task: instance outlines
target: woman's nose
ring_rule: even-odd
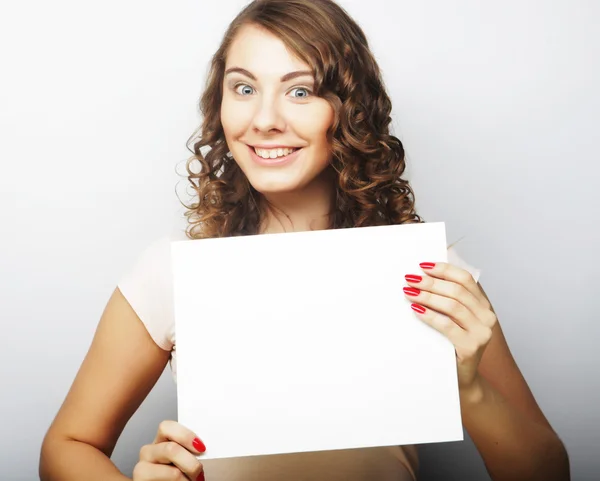
[[[285,123],[282,115],[276,101],[272,99],[265,98],[259,103],[253,119],[254,129],[261,131],[269,131],[274,129],[283,130]]]

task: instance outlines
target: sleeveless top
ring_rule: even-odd
[[[207,480],[212,481],[371,481],[413,481],[417,479],[418,463],[417,447],[413,445],[284,454],[205,460],[200,459],[203,464]],[[118,288],[136,313],[158,347],[171,352],[170,365],[175,382],[177,370],[175,322],[173,312],[173,299],[170,243],[177,240],[189,240],[183,232],[176,232],[152,242],[144,249],[133,264],[124,274],[118,283]],[[448,251],[448,262],[469,271],[477,281],[481,272],[471,266],[460,257],[454,248],[450,247]]]

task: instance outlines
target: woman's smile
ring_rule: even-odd
[[[257,164],[261,166],[273,167],[278,166],[283,166],[295,161],[298,157],[303,148],[298,148],[292,149],[288,148],[282,149],[254,149],[256,147],[248,146],[252,160]]]

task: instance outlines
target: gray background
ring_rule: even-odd
[[[372,0],[368,2],[341,1],[362,25],[371,41],[394,102],[394,129],[408,151],[409,176],[416,191],[418,211],[429,221],[446,221],[449,241],[466,236],[456,248],[471,263],[483,270],[481,281],[494,304],[512,350],[539,403],[566,444],[572,463],[573,480],[595,479],[599,470],[600,422],[598,284],[599,209],[597,129],[600,125],[600,30],[600,2],[575,0],[490,2],[429,0],[418,2]],[[40,443],[87,350],[97,322],[118,279],[150,241],[183,224],[174,189],[188,154],[184,144],[199,122],[196,103],[202,88],[208,59],[219,43],[221,32],[245,2],[230,0],[213,3],[189,0],[176,2],[45,2],[35,1],[0,5],[0,40],[3,70],[0,93],[0,243],[0,341],[0,480],[36,480]],[[113,457],[120,468],[130,474],[141,446],[152,440],[159,420],[176,417],[175,387],[168,370],[126,428]],[[486,479],[484,468],[470,441],[424,447],[422,479]],[[176,190],[185,195],[185,180]]]

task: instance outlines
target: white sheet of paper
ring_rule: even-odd
[[[198,434],[207,446],[203,459],[451,441],[463,440],[454,348],[445,337],[422,322],[414,314],[402,290],[407,273],[421,274],[420,261],[447,262],[445,223],[428,223],[172,242],[177,361],[178,421]]]

